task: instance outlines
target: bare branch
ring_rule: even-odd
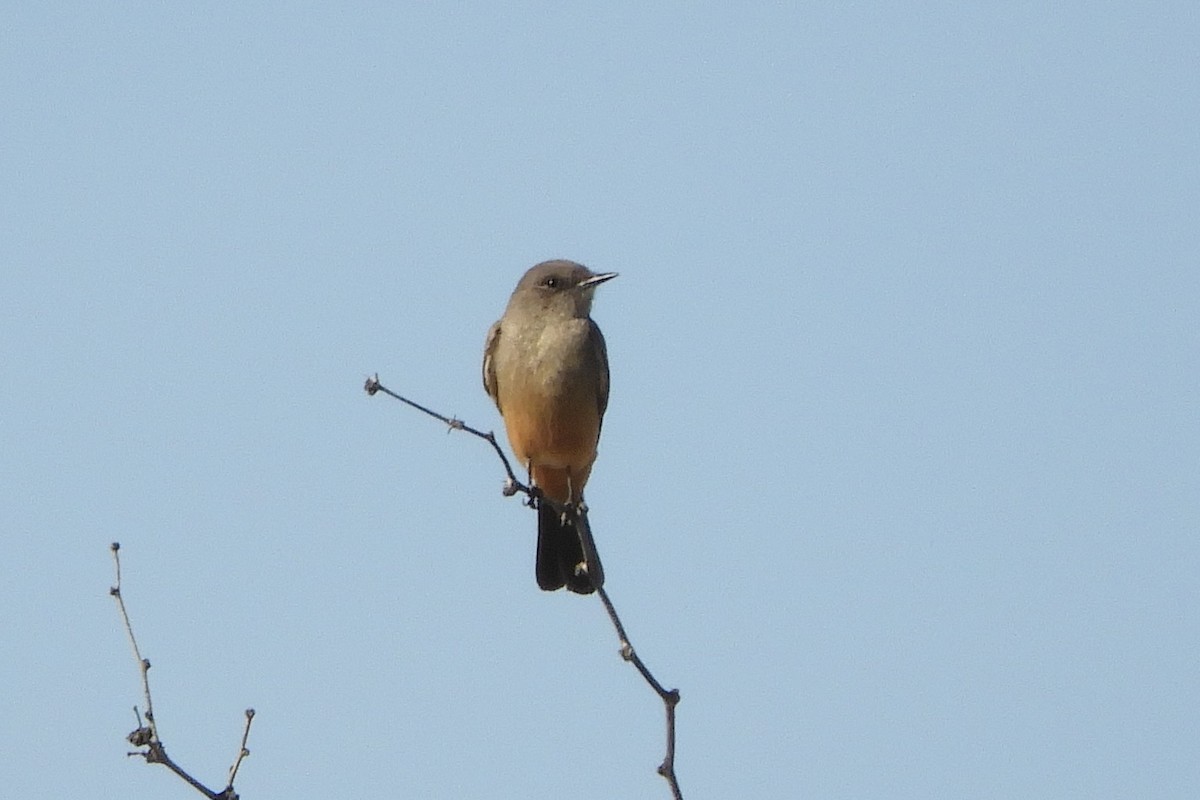
[[[377,392],[381,392],[443,422],[452,430],[460,430],[478,437],[489,443],[500,459],[507,474],[507,481],[504,491],[505,496],[511,496],[518,492],[524,493],[532,499],[537,492],[519,481],[507,457],[499,445],[493,432],[484,432],[467,425],[460,420],[443,415],[396,393],[381,384],[376,373],[366,380],[364,388],[368,395],[374,396]]]
[[[633,664],[644,679],[663,701],[666,713],[667,742],[665,758],[656,770],[667,780],[675,800],[683,800],[674,767],[676,736],[676,707],[680,699],[678,690],[664,688],[649,670],[633,648],[613,604],[602,587],[598,587],[597,592],[616,631],[621,645],[620,653],[623,659]],[[489,443],[501,460],[508,477],[504,491],[506,497],[521,491],[529,497],[529,504],[536,508],[540,502],[549,502],[559,513],[567,513],[575,520],[587,510],[573,505],[563,506],[546,497],[535,487],[526,486],[517,479],[508,460],[492,432],[485,433],[464,424],[461,420],[443,415],[383,387],[376,373],[366,380],[365,391],[371,396],[381,392],[443,422],[453,430],[462,430],[478,437]]]
[[[441,414],[395,392],[382,385],[376,373],[366,380],[364,389],[371,397],[380,392],[408,405],[446,424],[450,430],[459,430],[475,436],[488,443],[499,458],[507,475],[502,491],[505,497],[520,493],[526,495],[528,505],[534,509],[538,508],[540,503],[545,503],[561,514],[566,514],[575,520],[586,508],[561,504],[546,496],[538,487],[525,484],[517,478],[509,460],[499,444],[493,431],[486,432],[467,425],[459,419]]]
[[[146,708],[144,719],[135,705],[134,712],[139,726],[126,737],[134,747],[143,747],[146,749],[130,752],[128,756],[142,756],[148,764],[162,764],[210,800],[239,800],[233,788],[233,781],[241,762],[249,753],[246,747],[253,710],[246,710],[246,721],[239,754],[231,770],[227,787],[222,792],[213,792],[183,769],[169,757],[159,736],[153,709],[148,674],[151,665],[148,659],[142,657],[121,592],[121,567],[118,541],[109,546],[114,559],[116,579],[115,585],[110,588],[110,595],[115,598],[140,671]]]
[[[230,770],[227,785],[226,792],[232,792],[235,779],[238,771],[242,762],[250,753],[247,747],[248,738],[252,722],[255,715],[254,709],[246,709],[245,714],[246,720],[239,752]]]
[[[121,592],[121,566],[119,554],[120,547],[119,542],[114,542],[109,546],[113,556],[115,568],[115,584],[110,589],[110,595],[115,598],[135,659],[139,666],[145,703],[145,727],[141,723],[141,716],[134,707],[139,720],[139,728],[129,735],[129,740],[136,746],[147,745],[158,740],[158,734],[153,712],[153,708],[148,676],[148,672],[151,666],[149,660],[142,657]]]
[[[638,655],[628,638],[623,625],[607,593],[602,587],[597,592],[616,631],[621,645],[620,653],[623,659],[633,664],[644,679],[663,701],[666,713],[667,732],[666,755],[656,771],[667,780],[675,800],[682,800],[682,796],[674,768],[674,763],[676,736],[676,707],[680,699],[680,693],[675,689],[666,690],[653,675]]]

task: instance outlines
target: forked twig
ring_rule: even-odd
[[[620,653],[623,659],[633,664],[643,678],[659,696],[665,706],[667,734],[666,755],[656,771],[668,782],[675,800],[682,800],[682,795],[674,768],[676,736],[676,707],[680,699],[680,692],[675,689],[665,689],[649,670],[633,648],[613,604],[601,586],[597,592],[616,631],[621,645]],[[507,480],[503,490],[506,497],[521,491],[528,496],[532,505],[542,502],[552,502],[539,491],[520,482],[517,478],[508,459],[499,445],[493,432],[484,432],[464,424],[461,420],[443,415],[396,393],[381,384],[376,373],[366,380],[365,391],[371,396],[381,392],[443,422],[453,430],[461,430],[474,435],[489,443],[500,459],[507,474]],[[560,509],[555,503],[554,508],[572,513],[579,513],[577,509]]]
[[[121,567],[118,541],[109,546],[114,559],[116,580],[114,586],[110,587],[110,595],[114,597],[140,670],[145,706],[144,720],[135,705],[134,712],[139,726],[127,736],[127,740],[136,747],[143,747],[146,749],[130,752],[128,756],[141,756],[150,764],[162,764],[210,800],[238,800],[238,796],[233,787],[234,780],[241,763],[250,751],[246,748],[251,723],[255,713],[253,709],[245,710],[246,720],[239,752],[230,770],[226,788],[220,792],[210,790],[182,768],[168,756],[159,735],[153,709],[148,673],[151,665],[148,659],[142,657],[123,598],[121,587]]]

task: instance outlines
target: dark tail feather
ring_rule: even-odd
[[[582,594],[589,594],[603,585],[604,575],[587,519],[586,513],[575,516],[568,514],[568,521],[563,523],[562,514],[544,502],[538,510],[538,536],[536,570],[537,583],[541,589],[551,591],[566,586],[570,591]],[[581,563],[586,564],[587,572],[576,573],[576,566]]]

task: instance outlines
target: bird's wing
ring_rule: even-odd
[[[589,319],[589,340],[592,350],[592,354],[598,368],[597,402],[601,421],[608,405],[610,382],[609,367],[605,340],[601,331],[594,321]]]
[[[496,321],[490,328],[486,338],[485,349],[482,367],[482,377],[485,390],[500,409],[496,369],[494,355],[499,341],[501,330],[500,321]]]

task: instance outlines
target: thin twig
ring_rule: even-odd
[[[667,735],[666,755],[656,771],[667,780],[675,800],[683,800],[674,767],[676,743],[676,707],[680,699],[680,693],[675,689],[665,689],[649,670],[633,648],[613,604],[602,587],[598,587],[597,592],[616,631],[621,645],[620,653],[623,659],[633,664],[644,679],[659,696],[665,706]],[[499,456],[508,476],[504,491],[506,497],[521,491],[526,494],[535,508],[539,502],[549,502],[557,510],[578,516],[583,511],[573,506],[563,507],[543,495],[536,487],[532,488],[518,481],[507,458],[498,444],[494,432],[485,433],[464,424],[461,420],[443,415],[398,394],[383,386],[376,373],[366,380],[365,391],[371,396],[381,392],[447,424],[450,428],[470,433],[488,442]]]
[[[680,694],[677,689],[665,689],[649,670],[639,656],[629,640],[622,623],[606,591],[601,587],[597,592],[616,631],[621,645],[620,652],[622,658],[633,665],[664,703],[667,727],[666,755],[656,771],[667,780],[675,800],[683,800],[674,766],[676,738],[676,707],[680,699]]]
[[[568,514],[573,520],[587,509],[569,504],[562,504],[547,496],[537,487],[522,482],[517,478],[509,460],[498,443],[494,432],[490,431],[485,432],[467,425],[461,420],[441,414],[395,392],[380,383],[377,373],[366,379],[364,389],[370,397],[381,392],[422,412],[446,424],[450,430],[459,430],[473,435],[487,442],[500,459],[507,476],[502,492],[506,497],[519,493],[526,495],[528,505],[536,510],[543,502],[561,514]]]
[[[150,664],[149,660],[142,657],[121,592],[121,566],[119,554],[120,546],[119,542],[113,542],[110,546],[115,566],[115,584],[110,589],[110,595],[115,598],[134,655],[140,671],[145,702],[145,726],[139,725],[139,729],[129,735],[132,742],[135,734],[144,731],[138,738],[148,737],[145,742],[134,742],[135,746],[155,742],[159,739],[154,713],[148,675]]]
[[[210,800],[239,800],[233,788],[233,780],[242,761],[249,753],[246,747],[253,710],[246,710],[247,719],[242,739],[240,752],[231,770],[228,786],[221,792],[213,792],[192,776],[169,757],[159,736],[153,710],[148,675],[150,661],[142,657],[121,592],[121,566],[119,554],[120,546],[118,542],[113,542],[110,548],[114,559],[116,579],[115,585],[110,588],[110,595],[115,598],[136,659],[139,665],[146,707],[144,724],[136,706],[134,710],[139,726],[127,736],[127,740],[136,747],[145,747],[145,750],[129,752],[129,756],[141,756],[149,764],[162,764]]]
[[[505,496],[511,496],[517,492],[521,492],[532,498],[537,493],[526,485],[519,481],[507,457],[499,445],[493,432],[484,432],[467,425],[459,419],[443,415],[394,392],[381,384],[376,373],[367,379],[364,388],[369,396],[381,392],[414,408],[444,423],[452,430],[460,430],[476,436],[489,443],[500,459],[507,474],[508,481],[504,489]]]
[[[256,712],[252,708],[245,711],[245,716],[246,720],[240,747],[239,752],[230,770],[226,791],[231,792],[238,771],[242,762],[250,753],[247,747],[248,738],[252,722]]]

